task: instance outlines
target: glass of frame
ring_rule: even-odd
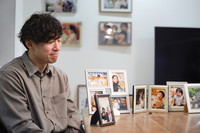
[[[62,46],[81,46],[81,29],[82,23],[80,22],[62,22],[63,32],[63,34],[61,38]]]
[[[132,23],[130,22],[99,22],[99,45],[107,45],[124,46],[130,46],[132,42],[131,43]]]
[[[77,0],[45,0],[45,8],[46,12],[50,12],[63,13],[67,12],[71,13],[69,12],[73,13],[76,12],[77,4]]]
[[[115,12],[120,13],[118,12],[124,13],[128,13],[132,12],[132,0],[99,0],[99,8],[100,12]]]
[[[100,94],[104,94],[105,93],[105,89],[101,88],[97,88],[93,89],[89,88],[91,89],[88,89],[88,101],[89,105],[88,103],[89,107],[89,114],[93,114],[96,110],[97,112],[97,107],[95,101],[95,95]]]
[[[144,112],[148,111],[146,109],[147,98],[146,100],[147,96],[147,85],[136,85],[134,86],[133,87],[133,93],[134,91],[133,95],[134,99],[133,97],[133,113]]]
[[[80,111],[84,108],[88,108],[88,102],[87,89],[86,85],[78,85],[77,90],[77,104],[79,109],[80,115],[82,111]],[[81,119],[82,121],[82,116]]]
[[[186,96],[188,111],[190,113],[200,113],[200,84],[185,84],[184,86],[185,88]]]
[[[149,94],[148,107],[148,111],[153,112],[168,112],[168,86],[166,85],[149,85]]]
[[[111,102],[110,98],[110,94],[104,94],[100,95],[95,95],[95,99],[97,107],[97,110],[99,114],[100,118],[99,122],[100,124],[100,126],[104,126],[114,124],[115,122],[114,114],[113,111]]]
[[[169,107],[169,111],[184,111],[184,106],[186,101],[185,98],[185,93],[184,84],[187,84],[187,82],[175,82],[167,81],[167,84],[169,88],[168,91],[169,89],[168,95],[169,93],[169,99],[168,103]]]
[[[96,87],[100,88],[98,87],[108,88],[110,87],[109,82],[109,75],[108,70],[92,69],[88,69],[84,72],[86,72],[86,78],[87,86],[88,88],[92,87],[92,88]]]
[[[128,86],[127,79],[126,70],[110,70],[109,73],[110,77],[111,89],[113,95],[122,95],[127,94],[128,96]]]
[[[111,95],[111,101],[113,108],[115,108],[119,110],[121,114],[122,113],[130,113],[130,107],[128,95]]]

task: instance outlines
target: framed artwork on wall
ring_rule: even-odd
[[[86,80],[87,84],[86,82],[88,88],[91,88],[89,87],[94,88],[94,87],[101,88],[99,87],[106,88],[110,88],[109,79],[109,74],[108,70],[96,69],[87,69],[85,70],[86,76]]]
[[[81,46],[81,33],[82,23],[80,22],[62,22],[61,25],[62,23],[63,30],[63,34],[61,38],[62,46]]]
[[[169,99],[168,103],[169,107],[169,111],[184,111],[184,106],[186,102],[185,93],[184,84],[187,84],[187,82],[172,82],[168,81],[167,84],[169,88],[168,89]]]
[[[48,12],[62,13],[66,13],[67,12],[72,13],[76,12],[77,8],[77,0],[45,0],[45,11]]]
[[[149,85],[149,94],[148,107],[148,111],[151,112],[168,112],[168,86],[166,85]]]
[[[185,89],[187,104],[188,112],[191,113],[200,113],[200,84],[185,84],[184,87],[185,85]]]
[[[124,94],[128,95],[128,86],[127,79],[126,70],[110,70],[109,73],[110,77],[111,89],[113,95],[126,95]]]
[[[146,112],[147,110],[146,106],[147,108],[147,85],[134,85],[133,88],[133,111],[132,109],[133,113]]]
[[[97,110],[99,114],[100,118],[99,122],[100,124],[100,126],[104,126],[114,124],[115,122],[114,114],[110,98],[110,94],[105,94],[101,95],[95,95],[95,99],[97,106]]]
[[[132,11],[132,0],[99,0],[99,11],[102,12],[111,12],[116,13],[114,12],[119,13],[131,13]]]
[[[130,46],[132,42],[131,43],[132,33],[132,23],[130,22],[99,22],[99,45],[106,45],[123,46]]]
[[[128,95],[111,95],[111,101],[113,108],[115,108],[121,112],[119,113],[130,113],[130,107]]]

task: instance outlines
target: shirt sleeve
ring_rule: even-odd
[[[14,72],[13,71],[9,72],[4,72],[0,71],[0,120],[3,125],[8,132],[22,133],[23,132],[36,133],[46,133],[36,125],[33,121],[30,111],[28,110],[27,99],[24,91],[22,88],[21,79],[20,81],[20,76],[18,75]]]
[[[80,114],[78,109],[76,105],[72,99],[71,98],[71,91],[69,87],[68,78],[66,75],[65,79],[66,77],[66,83],[65,81],[66,85],[67,101],[67,110],[68,122],[68,126],[72,127],[76,129],[79,129],[81,124],[80,118]]]

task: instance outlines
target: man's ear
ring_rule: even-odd
[[[28,40],[26,40],[25,43],[28,48],[28,49],[32,49],[32,45],[33,45],[32,41]]]

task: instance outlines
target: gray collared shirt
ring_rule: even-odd
[[[80,123],[80,117],[77,108],[74,103],[70,98],[70,90],[67,75],[57,68],[49,64],[42,75],[38,72],[33,64],[25,52],[22,56],[15,59],[9,63],[3,66],[0,70],[0,121],[8,132],[23,133],[21,132],[36,133],[45,133],[66,131],[68,126],[79,129]]]

